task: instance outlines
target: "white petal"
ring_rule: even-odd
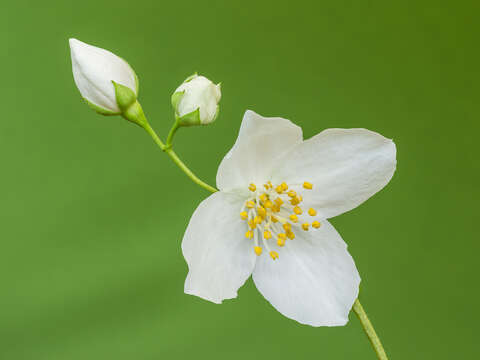
[[[185,293],[198,296],[215,303],[220,303],[225,299],[235,298],[238,290],[252,273],[256,261],[252,242],[244,236],[247,229],[245,221],[241,220],[239,215],[244,199],[231,194],[216,192],[206,199],[198,206],[191,218],[182,242],[182,251],[189,268],[189,272],[185,282]]]
[[[353,260],[347,250],[346,245],[331,224],[324,220],[320,229],[301,233],[297,231],[297,237],[293,240],[288,240],[284,247],[280,248],[276,247],[279,257],[275,262],[266,254],[259,257],[253,273],[253,279],[258,289],[267,300],[282,314],[303,324],[314,326],[336,326],[345,325],[348,321],[348,314],[355,300],[358,296],[360,278]]]
[[[69,42],[71,50],[72,65],[72,69],[75,82],[80,92],[85,99],[102,108],[115,112],[120,112],[115,97],[115,90],[111,80],[128,87],[137,94],[136,76],[129,64],[116,55],[104,49],[92,46],[75,39],[70,39]]]
[[[222,161],[218,169],[216,182],[219,189],[227,191],[248,186],[249,183],[261,184],[270,178],[272,166],[277,159],[282,157],[294,146],[298,144],[302,141],[302,129],[286,119],[280,118],[269,118],[263,117],[248,109],[244,116],[236,142],[232,148]]]
[[[275,174],[274,180],[300,184],[306,181],[313,183],[313,190],[303,191],[304,206],[317,208],[320,218],[330,218],[355,208],[384,187],[392,178],[396,165],[396,148],[393,142],[377,133],[364,129],[328,129],[297,146],[281,161]]]

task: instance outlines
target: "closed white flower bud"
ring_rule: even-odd
[[[218,104],[221,98],[221,93],[220,84],[215,85],[213,82],[203,76],[199,76],[196,74],[188,78],[177,88],[172,96],[172,104],[175,109],[177,118],[182,126],[208,124],[214,121],[218,114],[219,108]]]
[[[113,115],[122,114],[127,110],[129,106],[135,103],[138,92],[138,80],[136,74],[126,61],[107,50],[92,46],[75,39],[70,39],[69,42],[71,51],[72,69],[75,82],[82,96],[91,107],[96,111],[104,115]]]

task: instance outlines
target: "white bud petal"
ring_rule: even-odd
[[[178,103],[176,111],[178,116],[181,117],[198,109],[200,113],[200,120],[201,124],[207,124],[213,122],[216,117],[217,109],[221,96],[220,84],[216,85],[208,79],[202,76],[195,75],[178,87],[175,92],[185,92]]]
[[[128,63],[114,54],[104,49],[92,46],[75,39],[70,39],[69,42],[71,51],[72,65],[72,69],[75,82],[83,98],[84,98],[94,105],[111,112],[117,113],[121,112],[116,100],[114,87],[112,81],[130,88],[138,96],[137,82],[136,75]]]

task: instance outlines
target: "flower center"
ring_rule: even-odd
[[[259,188],[254,183],[250,184],[248,188],[251,194],[242,207],[240,214],[241,219],[247,222],[248,229],[245,234],[245,238],[253,239],[254,245],[254,251],[258,257],[261,255],[264,247],[274,261],[279,257],[277,252],[272,250],[270,246],[274,240],[279,247],[285,246],[286,240],[294,240],[296,231],[307,231],[311,228],[317,229],[321,226],[320,222],[316,220],[310,223],[301,221],[307,214],[311,217],[316,216],[317,211],[311,207],[304,215],[304,211],[300,206],[303,200],[302,196],[296,192],[293,188],[301,187],[306,190],[310,190],[314,187],[311,183],[305,182],[301,185],[296,184],[288,186],[284,181],[278,185],[274,185],[269,181]]]

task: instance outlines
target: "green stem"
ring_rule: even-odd
[[[389,360],[382,345],[380,340],[375,331],[373,326],[370,321],[368,317],[359,300],[357,299],[353,305],[353,309],[359,319],[366,334],[369,339],[374,350],[379,360]]]
[[[180,159],[170,146],[172,145],[166,145],[163,143],[155,132],[147,122],[143,127],[148,132],[155,142],[160,148],[163,151],[172,159],[175,163],[191,180],[200,186],[211,192],[216,192],[218,190],[199,179]]]
[[[171,129],[169,133],[166,141],[166,145],[167,147],[171,147],[172,145],[172,141],[174,136],[176,132],[179,128],[179,126],[180,126],[178,121],[175,121],[175,122]]]

